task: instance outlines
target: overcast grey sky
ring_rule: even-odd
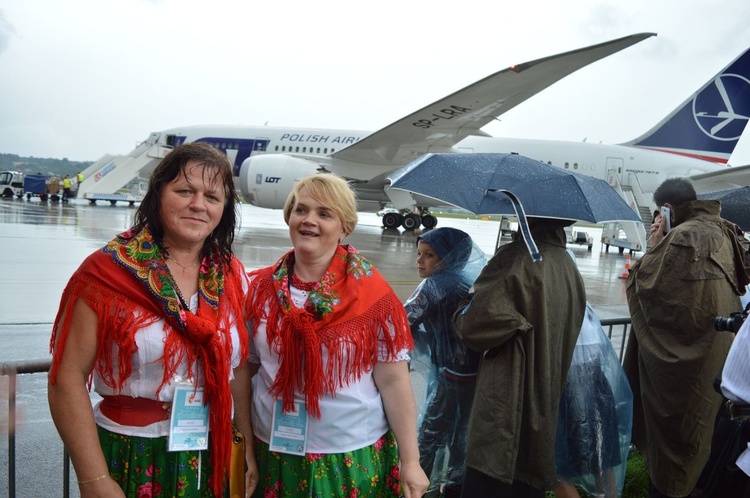
[[[746,0],[589,0],[506,2],[479,0],[284,1],[174,0],[3,0],[0,4],[0,152],[31,156],[94,160],[106,153],[125,154],[153,131],[194,124],[231,124],[318,127],[374,131],[432,102],[505,67],[638,32],[655,32],[659,35],[584,68],[502,116],[500,121],[485,128],[491,135],[611,143],[629,141],[653,126],[750,45],[750,3]],[[750,129],[746,131],[729,163],[750,165]]]

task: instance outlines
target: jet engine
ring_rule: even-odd
[[[296,181],[305,176],[319,172],[321,165],[312,161],[283,154],[269,154],[249,157],[241,164],[238,180],[242,197],[251,204],[260,207],[274,209],[282,209]]]

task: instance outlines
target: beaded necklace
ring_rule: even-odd
[[[314,289],[318,282],[307,282],[303,281],[294,273],[292,273],[291,278],[291,285],[300,290],[308,292]]]

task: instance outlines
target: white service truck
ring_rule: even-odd
[[[24,174],[19,171],[4,171],[0,173],[0,197],[11,197],[15,196],[21,198],[24,192]]]

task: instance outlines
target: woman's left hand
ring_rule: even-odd
[[[401,490],[404,498],[421,498],[425,493],[429,486],[429,479],[420,465],[418,461],[408,463],[402,463],[400,471],[401,483]]]
[[[259,482],[259,477],[256,459],[255,459],[254,455],[246,455],[246,461],[247,469],[245,475],[245,498],[251,498],[255,491]]]

